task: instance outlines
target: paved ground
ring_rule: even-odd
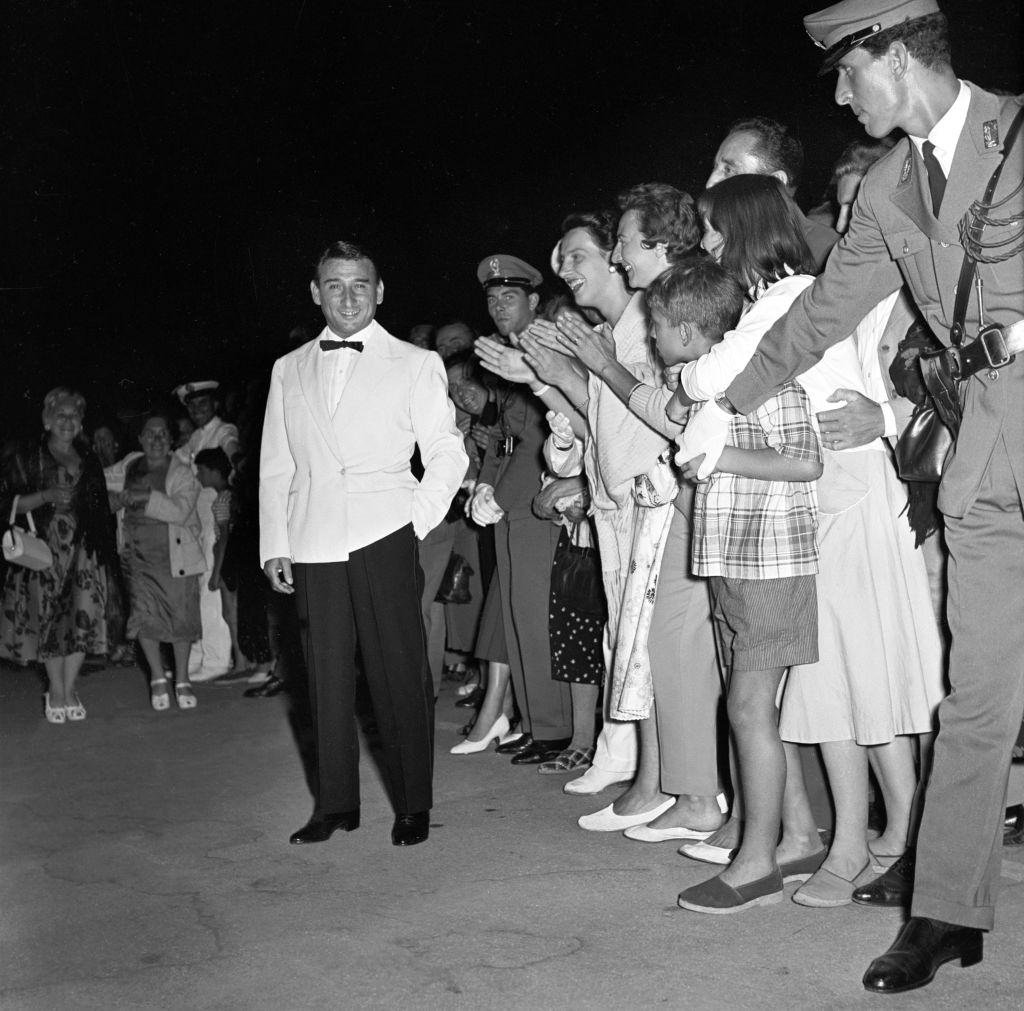
[[[306,820],[311,806],[287,717],[287,699],[245,700],[239,688],[200,688],[197,711],[152,713],[141,673],[114,670],[94,673],[81,684],[89,717],[84,723],[52,727],[43,720],[38,681],[31,672],[2,670],[0,676],[2,802],[0,1004],[5,1009],[68,1009],[545,1008],[1024,1008],[1024,851],[1007,849],[998,932],[987,938],[984,964],[968,970],[948,965],[930,988],[899,998],[873,998],[858,983],[866,963],[889,944],[900,923],[896,912],[849,907],[820,911],[787,903],[730,917],[700,916],[676,908],[675,893],[707,876],[710,869],[677,856],[670,843],[653,846],[578,830],[575,817],[596,807],[593,800],[563,796],[561,777],[542,777],[491,753],[461,758],[447,754],[463,718],[447,688],[438,706],[436,803],[429,843],[405,850],[389,845],[391,815],[371,761],[364,756],[363,826],[315,847],[289,847],[286,837]]]

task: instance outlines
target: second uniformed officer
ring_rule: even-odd
[[[481,524],[494,523],[498,584],[512,684],[522,716],[523,736],[498,748],[513,755],[514,764],[536,764],[554,758],[571,740],[571,701],[568,683],[552,681],[548,632],[550,573],[560,528],[533,515],[531,502],[539,489],[543,468],[542,447],[548,431],[542,403],[522,386],[504,386],[498,389],[498,423],[483,460],[472,504],[473,518]],[[477,274],[486,294],[488,310],[501,340],[507,342],[510,334],[520,334],[533,322],[539,301],[540,272],[517,257],[499,253],[480,262]]]

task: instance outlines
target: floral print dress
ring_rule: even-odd
[[[0,656],[19,662],[43,661],[76,653],[101,654],[107,652],[106,617],[107,577],[95,554],[88,552],[78,531],[78,516],[74,506],[65,510],[55,510],[46,530],[46,539],[53,556],[53,565],[47,569],[36,572],[13,564],[8,568],[4,582],[2,610],[0,614]],[[66,486],[76,486],[81,472],[74,474],[59,465],[49,479]]]

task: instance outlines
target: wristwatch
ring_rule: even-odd
[[[738,416],[740,412],[736,408],[728,398],[724,392],[719,394],[714,398],[714,402],[726,413],[733,416]]]

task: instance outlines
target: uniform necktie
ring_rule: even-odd
[[[932,200],[933,216],[938,216],[947,180],[942,168],[934,153],[935,147],[931,141],[925,140],[923,144],[923,159],[927,170],[929,185]]]
[[[324,339],[319,341],[320,347],[323,351],[328,351],[347,348],[361,353],[364,347],[364,342],[358,341],[334,340]]]

